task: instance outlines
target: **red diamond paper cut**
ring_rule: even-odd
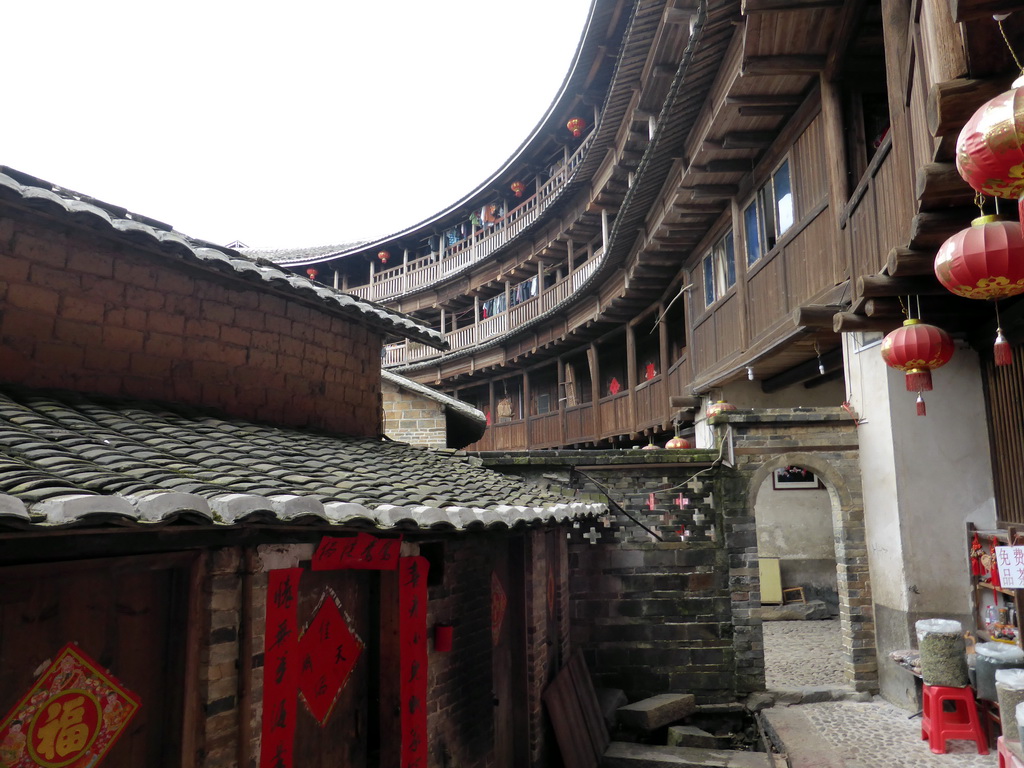
[[[49,768],[85,768],[97,765],[117,740],[141,705],[140,699],[72,643],[68,643],[28,692],[14,707],[0,726],[0,764],[5,768],[30,768],[34,766]]]
[[[299,674],[299,688],[301,696],[310,712],[321,726],[325,724],[364,647],[364,643],[352,629],[350,620],[343,611],[335,593],[328,588],[321,597],[320,601],[298,644]]]

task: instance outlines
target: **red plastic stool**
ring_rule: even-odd
[[[979,717],[973,689],[969,686],[961,688],[923,685],[922,740],[928,740],[931,751],[937,754],[945,754],[947,739],[975,740],[980,755],[989,755],[988,740],[985,726]],[[954,711],[946,711],[943,704],[948,701],[954,702]]]
[[[1011,750],[1005,740],[1005,736],[1000,736],[997,741],[998,768],[1024,768],[1024,763],[1021,762]]]

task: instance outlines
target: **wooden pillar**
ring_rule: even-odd
[[[840,89],[837,83],[829,80],[823,76],[820,80],[825,153],[829,183],[829,204],[837,235],[835,242],[838,253],[833,256],[833,270],[836,281],[853,274],[851,255],[846,247],[847,236],[838,227],[848,201],[849,189],[847,177],[848,173],[842,116],[842,105]]]
[[[637,370],[637,360],[635,334],[637,326],[632,322],[626,326],[626,363],[627,389],[629,401],[628,411],[631,428],[635,428],[637,420],[635,409],[635,392],[638,381]]]
[[[533,437],[531,433],[529,416],[533,414],[531,413],[530,384],[530,379],[528,371],[524,370],[522,374],[522,383],[521,387],[522,397],[522,411],[521,416],[526,424],[525,434],[526,436],[526,447],[528,448],[532,446]]]
[[[603,431],[601,421],[601,413],[599,405],[601,389],[600,374],[600,367],[598,349],[596,344],[591,343],[587,350],[588,362],[592,384],[592,401],[594,432],[593,439],[596,442]]]
[[[649,117],[649,140],[653,140],[657,127],[657,121],[656,116],[652,114]]]
[[[442,338],[445,334],[445,310],[442,306],[440,309],[440,331]]]
[[[609,218],[607,209],[602,209],[601,214],[602,244],[602,248],[604,251],[607,247],[609,234]]]
[[[574,241],[570,238],[567,242],[567,262],[569,274],[573,273],[574,267]]]
[[[407,248],[403,249],[402,289],[403,293],[407,291],[408,287],[408,270],[409,252]]]
[[[511,286],[510,281],[505,281],[505,311],[508,312],[511,308]]]
[[[339,290],[339,272],[336,267],[333,274],[333,286],[335,290]]]
[[[668,392],[668,382],[667,375],[669,363],[668,334],[667,321],[664,316],[666,305],[660,302],[657,309],[658,317],[662,318],[658,325],[659,349],[659,373],[663,376],[665,391]]]
[[[480,305],[479,296],[474,296],[474,312],[473,339],[474,343],[479,343],[480,337]]]

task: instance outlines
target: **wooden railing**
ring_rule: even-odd
[[[445,338],[449,345],[449,351],[463,350],[511,332],[542,315],[555,309],[561,304],[567,301],[595,270],[603,257],[603,251],[598,250],[594,257],[577,268],[565,278],[540,294],[502,312],[481,320],[477,323],[446,333]],[[387,367],[402,365],[441,356],[444,352],[413,342],[401,342],[386,346],[382,359],[382,366]]]
[[[560,195],[580,165],[594,137],[592,132],[561,167],[531,197],[496,221],[475,229],[469,236],[448,246],[443,240],[439,246],[440,251],[376,273],[372,277],[371,284],[348,288],[347,292],[359,297],[376,301],[386,301],[409,292],[425,288],[444,280],[469,266],[482,260],[512,240],[541,216]]]
[[[663,377],[658,376],[637,386],[634,395],[634,408],[636,425],[633,431],[654,425],[661,422],[668,411],[668,398]]]

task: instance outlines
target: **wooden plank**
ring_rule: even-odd
[[[798,54],[771,56],[750,56],[743,59],[741,69],[743,76],[751,76],[809,74],[817,74],[825,69],[826,63],[826,57],[822,55]]]
[[[1002,77],[984,80],[964,78],[933,84],[929,90],[926,108],[927,123],[930,133],[936,137],[959,133],[963,126],[980,106],[1009,88],[1011,78]]]
[[[570,670],[567,666],[555,678],[541,696],[550,717],[565,768],[598,768],[600,757],[595,751],[572,677]]]
[[[580,704],[581,711],[596,753],[600,759],[611,740],[599,706],[595,689],[584,659],[581,652],[577,651],[570,659],[567,666]]]

